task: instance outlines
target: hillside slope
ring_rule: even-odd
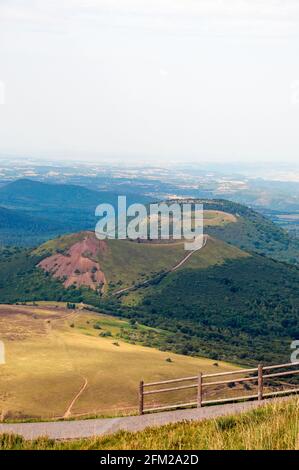
[[[299,271],[296,266],[278,261],[273,258],[295,262],[299,252],[295,241],[270,221],[246,207],[227,201],[203,201],[205,209],[205,233],[210,234],[205,247],[187,258],[182,242],[158,243],[123,240],[107,240],[100,242],[91,231],[65,235],[41,245],[38,249],[7,252],[0,253],[0,302],[15,302],[35,300],[48,300],[83,301],[112,314],[133,318],[147,325],[165,329],[172,332],[173,338],[163,339],[159,347],[188,355],[203,355],[218,359],[255,363],[257,361],[278,362],[289,358],[291,342],[299,335]],[[172,271],[179,264],[179,269]]]
[[[119,303],[117,299],[111,300],[110,294],[127,287],[136,287],[146,281],[152,281],[169,271],[186,257],[183,243],[157,244],[132,242],[128,240],[112,240],[100,241],[96,239],[93,232],[80,232],[50,240],[34,250],[8,250],[0,252],[0,302],[15,302],[28,300],[51,300],[80,301],[87,296],[88,302],[96,305],[100,302],[111,302],[116,309]],[[188,265],[200,268],[222,263],[227,260],[249,255],[236,248],[220,241],[209,239],[207,244],[200,252],[194,253],[180,269]],[[101,300],[100,293],[105,295]]]
[[[249,254],[225,242],[210,238],[203,249],[192,254],[174,273],[170,271],[186,254],[181,244],[155,244],[113,240],[99,242],[91,232],[82,232],[50,241],[33,251],[17,250],[0,254],[0,303],[39,300],[59,300],[88,303],[110,314],[133,318],[146,325],[167,330],[172,333],[172,337],[162,338],[158,347],[183,354],[207,356],[213,358],[245,363],[255,363],[259,361],[276,362],[289,359],[291,342],[299,335],[299,291],[299,269],[253,253]],[[90,237],[105,248],[93,253],[88,241]],[[132,291],[111,295],[127,286],[134,287]]]
[[[96,191],[80,186],[65,184],[52,184],[25,179],[20,179],[0,187],[0,204],[4,209],[18,211],[14,218],[7,213],[7,218],[9,225],[0,226],[0,243],[6,245],[35,246],[58,235],[88,229],[94,229],[97,221],[94,214],[99,203],[111,203],[116,209],[118,195],[112,191]],[[150,198],[140,195],[127,195],[128,204],[139,202],[146,203],[150,202]],[[18,219],[24,221],[21,227]]]
[[[254,255],[228,260],[221,264],[208,266],[204,269],[194,268],[195,257],[190,259],[190,265],[161,279],[159,283],[139,290],[128,295],[122,299],[130,314],[146,324],[170,329],[176,336],[176,347],[180,344],[180,351],[191,354],[196,352],[211,357],[249,362],[290,360],[290,343],[299,336],[299,294],[298,290],[299,280],[299,269],[258,255]]]
[[[140,243],[128,240],[109,240],[101,241],[96,238],[94,233],[89,231],[65,236],[47,242],[31,253],[42,258],[38,266],[58,279],[61,279],[66,287],[74,284],[78,286],[85,286],[108,293],[112,293],[120,289],[139,285],[171,270],[186,258],[186,253],[183,242],[165,243]],[[221,263],[228,259],[243,257],[248,255],[240,250],[221,241],[209,238],[206,246],[201,250],[193,254],[182,266],[188,266],[196,268],[205,268],[212,265]],[[90,283],[91,279],[101,272],[102,274],[99,279],[95,279]]]
[[[64,224],[34,215],[27,214],[20,210],[3,208],[5,207],[0,207],[0,244],[13,246],[39,244],[50,237],[51,238],[55,237],[64,231]]]
[[[212,236],[223,240],[242,249],[256,252],[278,260],[295,264],[299,264],[299,240],[290,236],[287,232],[267,218],[246,206],[229,201],[223,200],[201,200],[206,210],[218,210],[235,215],[237,220],[236,223],[206,227],[206,232]]]
[[[138,405],[137,396],[138,384],[142,377],[146,380],[160,380],[179,377],[185,374],[196,375],[199,369],[208,372],[228,371],[235,367],[230,364],[220,363],[214,366],[214,361],[202,358],[193,358],[161,351],[152,347],[144,347],[142,336],[160,336],[169,334],[160,330],[151,329],[140,324],[136,325],[121,319],[105,315],[98,314],[82,308],[69,309],[60,304],[42,304],[40,305],[16,306],[0,305],[0,323],[1,339],[5,341],[7,361],[1,368],[0,395],[0,417],[5,420],[32,418],[58,418],[64,416],[70,405],[87,380],[87,386],[78,399],[73,404],[67,417],[82,415],[109,415],[136,412]],[[178,396],[172,396],[174,400],[186,399],[186,392]],[[166,399],[162,395],[161,402]]]
[[[51,239],[58,234],[64,234],[84,230],[94,229],[97,221],[94,215],[95,208],[101,203],[111,203],[116,209],[118,194],[112,191],[96,191],[80,186],[65,184],[52,184],[25,179],[21,179],[5,185],[0,188],[0,207],[22,211],[23,229],[17,220],[10,217],[10,227],[0,226],[0,243],[12,245],[33,246],[47,239]],[[243,205],[224,200],[215,200],[199,199],[191,202],[203,203],[207,215],[205,219],[205,230],[207,234],[236,246],[246,251],[254,251],[284,262],[299,263],[299,240],[291,237],[287,232],[267,218]],[[138,203],[149,204],[153,200],[142,194],[123,194],[127,196],[127,204]],[[210,216],[214,211],[214,217]]]
[[[28,179],[20,179],[0,187],[0,201],[3,206],[16,208],[26,210],[32,209],[36,212],[42,211],[46,208],[55,210],[55,212],[61,210],[78,209],[90,211],[94,210],[96,206],[102,202],[108,202],[116,206],[118,194],[112,191],[99,191],[91,190],[82,186],[66,184],[58,184],[41,182]],[[148,202],[151,200],[143,196],[139,196],[140,202]],[[136,200],[130,196],[128,199],[128,203]]]

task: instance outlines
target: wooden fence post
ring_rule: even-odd
[[[198,381],[197,398],[197,406],[199,409],[202,405],[202,373],[200,372],[198,376]]]
[[[264,365],[260,364],[258,366],[258,400],[262,400],[263,398],[263,366]]]
[[[142,381],[140,381],[139,388],[139,414],[142,415],[143,415],[144,411],[144,382]]]

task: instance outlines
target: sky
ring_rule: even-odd
[[[243,162],[298,163],[299,140],[299,0],[34,0],[0,0],[0,154],[68,159],[108,160],[168,162]]]

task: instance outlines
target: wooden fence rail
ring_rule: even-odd
[[[201,407],[205,405],[226,403],[229,402],[253,399],[263,400],[261,399],[279,395],[299,392],[299,388],[291,388],[284,390],[265,392],[265,380],[299,374],[299,370],[291,370],[273,373],[264,373],[276,369],[291,368],[299,364],[299,362],[268,366],[259,364],[257,368],[245,369],[240,369],[232,371],[209,374],[202,374],[200,371],[199,375],[148,383],[140,382],[139,389],[139,413],[142,414],[149,412],[168,410],[180,408],[193,407]],[[210,387],[241,383],[254,382],[257,384],[257,394],[251,395],[232,396],[227,398],[204,400],[204,392]],[[145,397],[153,395],[167,393],[178,392],[195,388],[196,392],[196,400],[185,403],[170,404],[161,406],[145,407]],[[247,374],[247,377],[236,377],[224,380],[208,381],[216,377],[223,377],[241,375]],[[151,389],[151,387],[158,387],[166,385],[183,383],[185,382],[191,382],[190,384]],[[291,384],[284,384],[289,386]]]

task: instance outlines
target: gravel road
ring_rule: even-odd
[[[261,402],[256,401],[232,404],[209,406],[198,409],[192,409],[155,413],[142,416],[135,416],[115,418],[52,422],[30,423],[0,424],[0,434],[5,433],[11,433],[20,435],[29,440],[42,436],[47,436],[54,439],[63,439],[91,437],[97,435],[110,434],[121,430],[134,431],[142,430],[150,426],[159,426],[165,424],[186,421],[201,420],[238,413],[256,408],[269,402],[271,400],[265,400]]]

